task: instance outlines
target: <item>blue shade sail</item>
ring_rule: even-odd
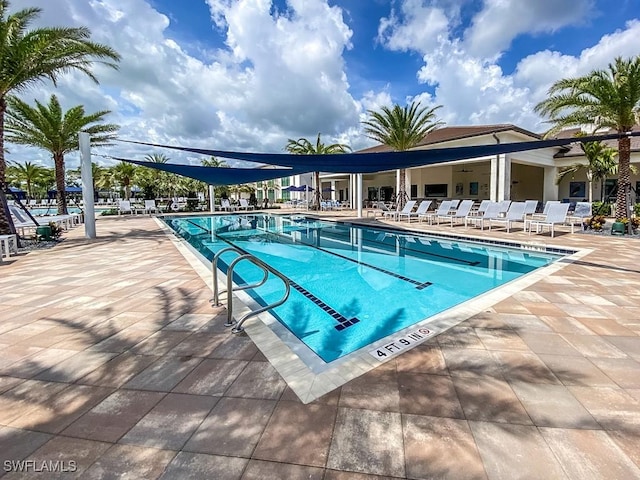
[[[199,167],[179,165],[171,165],[172,170],[166,168],[169,164],[148,164],[144,162],[145,166],[162,169],[194,178],[198,178],[186,172],[197,172],[193,169],[232,170],[227,173],[229,177],[235,177],[232,183],[241,183],[275,178],[313,171],[336,173],[367,173],[431,165],[466,159],[488,157],[503,154],[568,145],[572,143],[598,141],[616,139],[622,136],[640,136],[640,132],[629,132],[622,134],[598,135],[591,136],[486,145],[441,148],[420,150],[379,152],[368,153],[314,154],[306,155],[274,153],[237,152],[155,144],[135,141],[126,141],[130,143],[165,148],[213,156],[254,162],[291,168],[295,170],[280,170],[272,176],[268,176],[269,172],[262,169],[223,169],[212,167]],[[255,179],[250,172],[260,172]],[[221,185],[226,183],[213,183]]]

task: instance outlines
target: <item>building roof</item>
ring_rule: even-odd
[[[493,134],[508,131],[518,132],[536,139],[541,139],[540,135],[516,126],[512,124],[495,124],[493,125],[455,126],[448,126],[436,129],[425,136],[417,146],[418,147],[430,145],[468,138]],[[378,145],[358,151],[358,153],[369,153],[391,151],[392,149],[385,145]]]
[[[563,158],[581,156],[585,156],[578,142],[575,143],[563,148],[561,151],[554,155],[555,158]],[[552,138],[559,138],[557,139],[574,137],[582,129],[578,128],[564,129]],[[640,137],[630,137],[631,143],[631,151],[640,152]],[[618,145],[618,141],[615,139],[602,141],[604,144],[610,147],[617,149]],[[617,130],[613,129],[609,129],[605,131],[599,131],[596,133],[604,135],[617,133]],[[632,132],[640,132],[640,125],[637,125],[632,128]]]

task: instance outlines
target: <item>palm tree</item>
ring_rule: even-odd
[[[224,168],[228,168],[229,166],[226,162],[225,160],[221,160],[215,157],[216,156],[211,156],[210,159],[203,159],[200,163],[204,166],[211,167]]]
[[[79,132],[86,132],[90,134],[90,143],[95,146],[106,145],[115,137],[114,133],[119,129],[118,125],[101,123],[103,119],[111,111],[105,110],[86,115],[83,106],[75,106],[64,113],[56,96],[52,95],[48,105],[44,105],[37,101],[35,109],[17,97],[11,96],[6,99],[8,107],[6,120],[7,140],[12,143],[37,147],[49,151],[52,155],[55,168],[58,212],[65,215],[67,211],[65,192],[65,174],[64,155],[79,149],[78,136]]]
[[[110,47],[90,41],[90,31],[86,28],[46,27],[29,30],[29,26],[42,11],[38,8],[27,8],[8,15],[10,4],[8,0],[0,0],[0,234],[16,233],[7,208],[5,195],[6,185],[5,174],[6,170],[4,140],[4,116],[6,109],[6,96],[12,92],[18,92],[47,79],[55,84],[62,74],[72,71],[82,72],[97,83],[97,79],[90,70],[94,63],[101,63],[116,69],[120,56]]]
[[[584,142],[580,144],[587,160],[587,164],[581,163],[577,163],[561,168],[557,176],[556,184],[559,184],[563,179],[569,175],[573,176],[579,171],[584,169],[588,183],[588,201],[593,202],[593,180],[601,182],[610,175],[616,174],[618,165],[617,158],[618,151],[613,148],[607,146],[601,142],[596,141],[594,142]],[[604,193],[601,187],[601,195]]]
[[[287,152],[295,154],[327,154],[346,153],[352,150],[347,144],[337,143],[326,145],[321,142],[321,135],[319,132],[314,146],[307,138],[300,138],[297,140],[289,139],[285,149]],[[320,186],[320,171],[315,171],[314,176],[315,189],[314,196],[314,203],[313,208],[320,209],[320,201],[321,195]]]
[[[169,157],[164,154],[160,153],[152,153],[154,154],[149,154],[144,157],[145,161],[155,163],[167,163],[170,159]]]
[[[630,137],[625,135],[637,123],[640,112],[640,57],[625,60],[619,57],[605,70],[595,70],[584,76],[559,80],[550,87],[547,99],[536,105],[535,111],[549,118],[549,123],[554,124],[546,136],[553,135],[563,128],[585,125],[594,125],[596,131],[607,127],[617,130],[620,134],[618,141],[619,162],[618,171],[618,188],[616,202],[617,217],[630,217],[630,201],[628,193],[630,192]]]
[[[124,188],[125,199],[129,200],[131,196],[131,188],[136,175],[137,167],[133,164],[122,161],[110,169],[114,181]]]
[[[429,109],[421,106],[420,102],[413,102],[403,108],[396,104],[391,108],[385,106],[381,108],[381,112],[368,110],[369,118],[364,122],[366,135],[370,138],[397,151],[405,151],[416,147],[426,135],[445,123],[436,119],[435,113],[442,105],[435,106]],[[406,191],[406,169],[399,169],[400,182],[397,198],[399,208],[403,208],[408,198]]]
[[[46,173],[46,168],[28,161],[23,164],[13,161],[11,167],[13,171],[13,175],[20,183],[24,183],[26,186],[27,197],[30,199],[34,197],[32,187],[44,177]]]

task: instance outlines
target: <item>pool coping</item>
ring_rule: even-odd
[[[272,315],[266,312],[254,316],[261,321],[252,320],[244,325],[245,332],[303,403],[307,404],[403,353],[452,328],[544,278],[591,253],[593,249],[581,248],[568,248],[535,241],[530,242],[508,241],[492,237],[481,237],[421,231],[375,224],[375,228],[407,232],[412,234],[454,240],[464,240],[503,247],[521,248],[549,253],[561,253],[566,255],[549,265],[540,268],[444,311],[427,318],[327,364],[323,362]],[[212,291],[213,281],[210,262],[184,239],[179,236],[158,217],[153,218],[178,250]],[[246,292],[234,292],[232,296],[232,307],[235,319],[259,307]],[[221,288],[226,288],[226,276],[219,271],[218,281]],[[342,224],[362,225],[372,228],[372,224],[349,221],[336,221]],[[384,355],[373,356],[380,350]]]

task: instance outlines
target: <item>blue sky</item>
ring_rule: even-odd
[[[605,67],[617,55],[628,57],[640,54],[639,0],[622,0],[613,4],[608,0],[187,0],[30,0],[27,4],[43,8],[38,25],[88,26],[95,40],[112,46],[124,57],[117,72],[97,67],[99,87],[77,74],[65,76],[56,89],[47,83],[21,93],[25,101],[45,100],[55,92],[65,107],[81,104],[89,111],[111,109],[110,121],[121,125],[121,138],[213,148],[273,152],[282,150],[288,138],[315,137],[319,131],[327,142],[343,142],[358,150],[372,143],[362,135],[361,123],[370,109],[417,100],[427,106],[442,105],[439,116],[449,125],[510,123],[541,133],[546,125],[532,110],[555,80]],[[24,147],[10,147],[13,159],[51,163],[45,153]],[[149,151],[123,144],[108,149],[110,154],[140,158]],[[175,160],[197,163],[199,158],[184,156]],[[22,8],[25,2],[13,2],[13,8]]]

